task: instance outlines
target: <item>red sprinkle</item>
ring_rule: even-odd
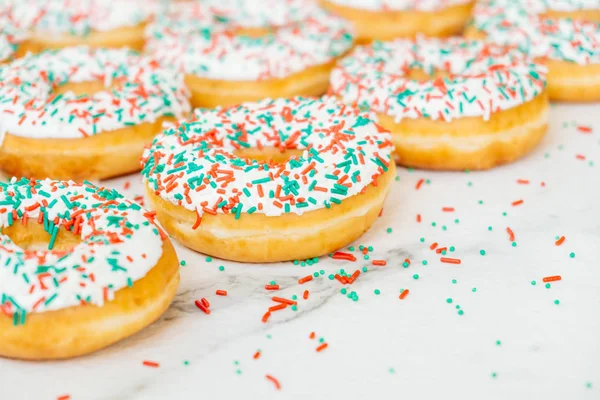
[[[200,309],[206,314],[210,314],[210,310],[205,305],[202,301],[198,300],[196,300],[195,303],[196,307]]]
[[[311,332],[309,336],[310,339],[314,339],[316,335],[315,332]]]
[[[256,352],[253,357],[254,360],[255,358],[255,360],[259,358],[261,354],[261,352],[260,351],[256,351]]]
[[[281,389],[281,386],[278,380],[272,376],[270,375],[266,375],[266,378],[272,382],[275,386],[276,389],[279,390]]]
[[[342,252],[336,251],[332,256],[333,259],[343,260],[354,261],[352,262],[356,261],[356,257],[353,255],[349,253]]]
[[[522,200],[518,200],[516,201],[515,201],[511,203],[512,205],[513,206],[517,206],[522,204],[525,202]]]
[[[377,266],[386,266],[387,264],[388,263],[384,260],[373,260],[372,263],[372,265]]]
[[[216,295],[223,296],[227,296],[227,291],[223,290],[217,290],[216,293]]]
[[[309,297],[309,291],[307,290],[305,290],[303,294],[303,297],[306,301]]]
[[[265,285],[265,290],[278,290],[280,289],[279,285]]]
[[[585,133],[587,134],[592,132],[592,128],[588,126],[578,126],[577,128],[579,132]]]
[[[515,240],[515,235],[511,228],[509,227],[506,228],[506,229],[509,235],[509,239],[511,242]]]
[[[517,181],[518,184],[529,184],[530,182],[529,180],[519,179]]]
[[[143,361],[143,365],[146,366],[150,367],[157,368],[159,367],[159,363],[151,361]]]
[[[583,155],[579,154],[575,156],[577,157],[576,158],[580,160],[584,160],[587,158]]]
[[[265,323],[266,323],[269,318],[271,314],[268,310],[263,316],[262,318],[262,322]]]
[[[277,304],[279,305],[269,307],[268,311],[271,312],[273,312],[281,310],[287,308],[288,305],[283,303]]]
[[[551,276],[545,277],[543,278],[543,282],[548,282],[559,281],[563,278],[562,277],[558,275],[556,276]]]
[[[326,343],[321,344],[318,348],[317,346],[316,350],[317,352],[321,352],[323,350],[328,347],[328,344]]]
[[[71,396],[69,395],[64,395],[57,397],[57,400],[70,400]]]
[[[283,298],[277,297],[272,297],[272,300],[279,303],[283,303],[289,305],[295,305],[298,303],[295,301]]]
[[[438,243],[436,242],[432,243],[430,246],[430,250],[434,250],[438,245]]]
[[[211,307],[210,306],[210,304],[206,298],[202,298],[201,301],[203,305],[207,308]]]
[[[558,246],[562,245],[562,244],[565,240],[566,239],[565,236],[561,236],[557,241],[556,239],[555,245]]]
[[[298,281],[299,284],[303,284],[312,280],[313,278],[313,276],[311,275],[309,275],[302,278],[299,280]]]
[[[417,183],[415,187],[416,190],[419,190],[422,185],[425,181],[422,177]]]
[[[461,260],[459,259],[453,258],[441,257],[440,260],[441,262],[453,264],[461,264]]]
[[[399,296],[399,299],[403,300],[409,293],[409,289],[404,289],[406,290],[403,290]]]
[[[417,214],[416,219],[417,222],[420,223],[422,219],[421,215],[419,214]]]
[[[443,207],[442,210],[444,212],[453,212],[456,210],[452,207]]]

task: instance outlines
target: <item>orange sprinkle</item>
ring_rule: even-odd
[[[556,240],[555,244],[556,246],[560,246],[565,240],[566,239],[565,236],[561,236],[558,240]]]
[[[322,344],[316,348],[317,353],[318,352],[322,352],[321,351],[328,347],[328,344],[326,343],[324,343]]]
[[[143,365],[146,366],[150,367],[157,368],[159,367],[159,363],[151,361],[143,361]]]
[[[592,132],[592,128],[587,126],[578,126],[577,128],[579,132],[586,133],[590,133]]]
[[[522,179],[518,179],[517,182],[519,184],[528,184],[531,182],[528,180]]]
[[[524,203],[524,202],[521,198],[521,200],[514,201],[510,204],[512,204],[512,206],[516,206],[520,205]]]
[[[223,296],[227,296],[227,291],[223,290],[216,290],[216,295]]]
[[[409,291],[410,290],[406,289],[405,290],[404,289],[400,295],[399,294],[399,299],[403,300],[409,293]]]
[[[299,284],[303,284],[312,280],[313,280],[313,276],[312,275],[308,275],[298,280],[298,282]]]
[[[430,246],[430,250],[434,250],[438,245],[438,243],[436,242],[432,243]]]
[[[548,282],[559,281],[563,278],[559,275],[555,276],[551,276],[545,277],[543,278],[543,282]]]
[[[507,227],[506,229],[509,235],[509,239],[511,242],[515,240],[515,235],[513,231],[512,231],[510,227]]]
[[[421,215],[419,214],[417,214],[416,219],[417,222],[420,223],[422,219]]]
[[[253,355],[253,359],[255,359],[255,360],[259,358],[261,354],[261,352],[259,351],[255,351],[257,352]]]
[[[57,397],[57,400],[70,400],[71,396],[69,395],[64,395]]]
[[[268,311],[271,312],[277,311],[280,310],[287,308],[287,304],[281,303],[282,304],[277,304],[279,305],[269,307]]]
[[[307,300],[309,297],[309,291],[307,290],[305,290],[303,294],[303,299]]]
[[[441,247],[436,249],[436,253],[439,254],[446,250],[447,252],[447,247]]]
[[[280,289],[279,285],[265,285],[265,290],[278,290]]]
[[[444,212],[453,212],[456,210],[452,207],[443,207],[442,210]]]
[[[422,185],[425,181],[422,177],[417,183],[415,187],[416,190],[419,190]]]
[[[295,305],[298,303],[295,301],[283,298],[277,297],[272,297],[272,300],[276,302],[283,303],[289,305]]]
[[[583,155],[579,154],[575,156],[577,157],[576,158],[580,160],[584,160],[587,158]]]
[[[387,265],[387,262],[384,260],[373,260],[372,263],[372,265],[377,266],[383,266]]]
[[[267,379],[272,382],[275,386],[276,389],[279,390],[281,389],[281,386],[278,380],[272,376],[270,375],[266,375],[266,379]]]
[[[271,314],[268,310],[263,316],[262,318],[262,322],[265,323],[266,323],[269,318]]]
[[[310,339],[314,339],[316,335],[315,332],[311,332],[309,336]]]
[[[453,258],[441,257],[440,260],[441,262],[453,264],[461,264],[461,260],[459,259]]]

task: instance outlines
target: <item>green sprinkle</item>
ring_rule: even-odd
[[[186,261],[184,260],[183,259],[180,263],[181,266],[185,266],[186,265]]]
[[[570,258],[575,258],[575,254],[576,253],[572,252],[569,254]]]
[[[479,251],[481,252],[479,252],[481,256],[485,256],[486,255],[486,251],[483,249],[481,250]]]
[[[501,345],[501,341],[500,340],[496,340],[496,345],[499,346]]]
[[[557,298],[555,301],[554,299],[554,304],[557,305],[561,304],[560,303],[560,302]]]
[[[535,286],[537,282],[534,280],[532,280],[531,283],[532,286]]]
[[[413,279],[418,280],[419,279],[419,275],[418,274],[414,274],[413,277]]]
[[[221,266],[218,267],[219,271],[224,271],[225,269],[225,267],[221,265]]]
[[[375,295],[379,295],[381,293],[379,289],[375,289],[374,292]]]
[[[446,301],[449,305],[450,304],[453,302],[453,299],[451,298],[447,298]]]
[[[464,312],[462,309],[458,311],[458,315],[462,315],[461,316],[465,313]]]
[[[551,288],[551,284],[550,283],[546,283],[545,287],[548,289]]]

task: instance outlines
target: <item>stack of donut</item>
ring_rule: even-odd
[[[547,131],[549,100],[593,101],[600,100],[600,8],[597,0],[483,0],[475,6],[472,0],[211,0],[196,1],[75,0],[4,0],[0,6],[0,168],[15,178],[0,185],[0,277],[0,356],[28,359],[70,358],[103,348],[147,326],[164,312],[175,295],[179,279],[178,260],[168,234],[185,246],[208,255],[241,262],[260,263],[319,257],[349,244],[370,228],[380,213],[395,176],[395,165],[440,170],[486,169],[517,160],[533,150]],[[140,171],[152,212],[122,197],[118,192],[88,182]]]

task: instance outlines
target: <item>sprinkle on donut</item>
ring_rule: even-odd
[[[162,256],[162,232],[154,223],[154,214],[146,211],[137,204],[125,199],[113,190],[97,187],[89,183],[79,184],[49,180],[39,181],[23,179],[18,181],[14,177],[11,183],[0,183],[0,230],[17,223],[25,225],[40,223],[51,237],[47,250],[22,249],[5,234],[0,233],[0,291],[2,312],[13,316],[15,325],[24,323],[28,312],[41,312],[86,304],[100,306],[114,298],[115,291],[132,285],[147,274]],[[60,251],[53,248],[58,232],[63,229],[81,237],[81,242],[68,251]]]
[[[344,101],[376,112],[393,116],[397,123],[404,118],[425,118],[448,121],[464,117],[482,117],[487,120],[492,113],[518,106],[538,96],[545,88],[545,67],[527,61],[522,52],[479,41],[465,41],[461,39],[440,40],[420,38],[414,41],[398,40],[391,42],[376,42],[369,46],[358,47],[334,69],[331,79],[332,92]],[[409,77],[412,70],[421,70],[428,74],[442,73],[446,76],[420,82]]]
[[[150,15],[149,11],[150,7],[144,7],[142,2],[131,0],[5,0],[12,10],[8,14],[9,20],[22,29],[53,34],[68,34],[78,36],[84,36],[93,31],[108,31],[123,27],[137,26],[147,21]]]
[[[350,24],[317,8],[309,17],[277,28],[262,36],[256,37],[235,34],[231,25],[216,21],[202,4],[185,5],[173,5],[172,11],[157,19],[147,30],[148,43],[147,50],[155,55],[163,65],[174,66],[184,73],[210,79],[223,80],[252,81],[286,77],[311,67],[327,63],[349,50],[353,41]]]
[[[546,58],[574,63],[582,65],[600,64],[600,23],[579,21],[565,18],[556,18],[550,19],[539,16],[550,11],[568,12],[600,8],[600,2],[596,0],[587,1],[583,0],[567,0],[550,2],[541,0],[513,1],[506,0],[487,0],[478,3],[475,9],[473,25],[477,30],[484,32],[489,40],[497,44],[515,46],[519,48],[535,58]]]
[[[174,116],[179,117],[190,109],[182,76],[175,72],[159,67],[156,61],[127,50],[92,50],[86,47],[76,47],[55,51],[48,51],[16,60],[6,66],[0,67],[0,135],[8,132],[14,135],[32,138],[80,138],[154,121],[163,116]],[[83,83],[91,81],[101,81],[107,89],[91,95],[79,96],[71,91],[57,95],[54,90],[67,83]]]
[[[271,217],[289,213],[302,214],[309,211],[329,207],[362,192],[388,169],[393,148],[389,134],[374,122],[370,115],[348,106],[342,105],[330,98],[318,99],[290,99],[268,100],[222,109],[197,111],[195,120],[181,122],[157,137],[151,147],[143,156],[143,176],[147,186],[163,199],[197,212],[199,216],[204,214],[231,213],[238,218],[243,213],[261,213]],[[270,164],[235,156],[236,150],[248,148],[270,148],[303,150],[301,155],[281,164]]]

